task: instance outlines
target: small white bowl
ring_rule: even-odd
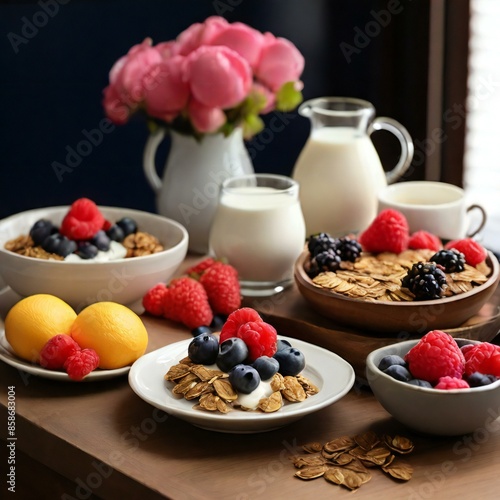
[[[378,364],[384,356],[393,354],[403,357],[420,340],[410,340],[383,347],[371,352],[368,356],[366,362],[366,374],[368,382],[376,398],[387,411],[396,419],[410,428],[423,433],[444,436],[452,436],[472,433],[481,429],[487,429],[499,415],[500,399],[500,380],[485,386],[467,389],[441,390],[419,387],[396,380],[378,369]],[[478,342],[465,339],[456,339],[459,346]]]
[[[13,291],[22,296],[44,293],[55,295],[70,304],[77,312],[87,305],[102,301],[111,301],[130,306],[140,300],[149,288],[160,282],[166,282],[170,279],[184,259],[187,252],[188,236],[186,229],[177,222],[155,214],[125,208],[99,207],[105,218],[111,221],[117,221],[125,216],[133,218],[137,223],[140,231],[145,231],[157,237],[166,249],[155,254],[104,262],[85,261],[73,262],[40,259],[19,255],[4,248],[6,242],[23,234],[28,234],[31,227],[37,220],[44,218],[59,226],[69,206],[35,209],[11,216],[0,221],[0,277]]]

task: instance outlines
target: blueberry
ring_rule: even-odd
[[[304,369],[305,365],[305,358],[302,352],[297,349],[293,347],[288,347],[276,352],[273,357],[279,362],[279,372],[284,376],[293,376],[297,375]]]
[[[191,330],[191,333],[193,337],[196,337],[203,334],[212,334],[212,330],[210,327],[206,326],[200,326]]]
[[[262,380],[268,380],[272,378],[278,371],[280,367],[278,360],[267,356],[262,356],[253,361],[252,367],[256,369],[260,376]]]
[[[123,230],[124,234],[125,237],[131,234],[136,232],[138,227],[136,221],[129,217],[123,217],[123,218],[119,220],[116,224]]]
[[[259,374],[256,369],[248,365],[239,364],[233,367],[229,373],[229,380],[234,389],[239,392],[246,394],[249,394],[258,387],[261,379]]]
[[[217,338],[211,334],[205,334],[207,333],[197,336],[192,340],[188,347],[188,355],[193,363],[198,364],[210,365],[215,362],[219,352],[219,343]]]
[[[77,250],[77,245],[75,241],[71,240],[64,236],[58,233],[55,233],[45,238],[41,246],[47,252],[56,254],[60,256],[65,257]]]
[[[98,248],[94,245],[88,241],[83,241],[78,243],[78,247],[76,253],[79,257],[86,260],[88,259],[92,259],[96,257],[98,253]]]
[[[95,234],[91,240],[91,243],[96,246],[99,250],[104,251],[108,251],[110,247],[110,239],[105,232],[106,231],[100,230]]]
[[[248,357],[248,349],[245,343],[241,338],[231,337],[220,344],[219,354],[216,360],[216,363],[220,370],[227,372],[235,366],[242,363]]]
[[[381,371],[385,371],[389,366],[396,365],[407,367],[407,365],[403,358],[397,355],[388,355],[384,357],[383,357],[379,363],[378,367]]]
[[[285,340],[279,339],[277,342],[277,351],[280,351],[293,346],[289,342]]]
[[[406,367],[399,365],[391,365],[383,372],[395,379],[400,381],[407,382],[413,378],[411,374]]]
[[[215,315],[214,316],[212,322],[209,327],[214,331],[221,331],[222,327],[226,321],[227,317],[219,314]]]
[[[109,228],[106,232],[107,235],[112,241],[121,242],[124,240],[125,236],[123,229],[119,226],[115,224]]]
[[[43,219],[39,219],[31,228],[29,234],[36,245],[41,245],[45,239],[50,235],[58,232],[57,227],[50,221]]]
[[[408,380],[408,383],[415,386],[428,388],[432,388],[432,384],[430,382],[420,379],[410,379],[412,380]]]
[[[498,380],[498,378],[492,375],[486,375],[479,372],[474,372],[467,378],[467,382],[468,382],[470,387],[478,387],[488,385]]]

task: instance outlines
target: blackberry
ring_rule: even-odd
[[[448,250],[441,250],[434,254],[429,260],[443,267],[446,273],[450,273],[459,272],[463,271],[465,267],[465,258],[464,254],[454,249]]]
[[[358,259],[360,255],[362,250],[361,246],[358,241],[349,237],[344,237],[336,240],[336,253],[340,256],[342,261],[349,261],[354,262]]]
[[[335,271],[339,269],[341,261],[341,257],[332,250],[328,250],[317,254],[311,259],[309,267],[307,270],[307,274],[312,278],[313,278],[322,272]]]
[[[327,233],[319,233],[313,235],[309,237],[308,244],[308,249],[312,258],[316,255],[325,251],[332,250],[336,250],[336,240]]]
[[[407,274],[402,280],[402,286],[410,290],[415,296],[416,300],[431,300],[441,298],[446,284],[446,277],[443,271],[437,267],[435,263],[427,263],[419,262],[414,264]]]

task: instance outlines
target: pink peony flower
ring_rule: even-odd
[[[122,102],[116,89],[114,86],[109,85],[104,89],[103,94],[104,95],[103,102],[103,106],[105,110],[107,117],[113,122],[118,125],[122,125],[126,123],[130,116],[130,109],[127,105]]]
[[[262,49],[264,41],[264,36],[258,31],[242,23],[237,22],[232,24],[228,24],[225,28],[221,30],[211,38],[208,44],[225,46],[237,52],[242,57],[247,60],[251,67],[255,68],[260,59]]]
[[[239,104],[248,96],[252,83],[252,75],[250,67],[247,61],[234,51],[224,46],[202,46],[188,56],[186,67],[185,79],[189,84],[194,98],[206,107],[227,109]]]
[[[110,83],[104,92],[104,96],[103,105],[109,118],[117,124],[122,124],[126,122],[131,114],[137,109],[140,103],[144,98],[146,89],[145,88],[149,73],[155,65],[162,61],[160,53],[156,49],[151,46],[151,39],[146,39],[140,44],[133,46],[126,55],[120,58],[113,66],[110,71],[109,78]]]
[[[289,41],[283,38],[277,38],[267,32],[264,36],[264,45],[262,51],[260,60],[255,71],[257,78],[275,92],[279,90],[282,85],[288,82],[298,80],[304,68],[304,58],[295,46]]]
[[[190,96],[189,87],[188,83],[183,80],[183,71],[185,58],[181,56],[175,56],[159,63],[152,69],[144,82],[145,94],[145,104],[147,113],[156,118],[170,122],[176,117],[187,104]]]
[[[178,47],[178,54],[186,56],[203,45],[209,44],[211,39],[213,39],[219,32],[224,30],[229,24],[224,18],[217,16],[211,16],[204,21],[204,23],[195,23],[179,34],[176,40]]]
[[[204,105],[192,98],[188,106],[188,110],[191,122],[195,129],[202,133],[211,133],[215,132],[226,123],[226,116],[222,109],[215,107],[209,107]]]
[[[240,22],[230,23],[220,16],[211,16],[202,23],[195,23],[179,34],[177,38],[153,46],[150,38],[130,48],[127,54],[117,60],[109,72],[109,84],[103,91],[103,106],[108,117],[116,124],[125,124],[135,112],[140,112],[164,125],[186,133],[201,134],[222,131],[227,135],[236,127],[241,127],[245,137],[249,138],[263,128],[263,121],[257,116],[275,110],[290,111],[303,99],[301,93],[302,83],[299,79],[304,67],[304,59],[295,46],[286,39],[274,37],[271,33],[264,34]]]

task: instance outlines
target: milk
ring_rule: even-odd
[[[386,185],[385,174],[378,156],[369,136],[361,133],[356,128],[342,127],[324,127],[313,130],[295,165],[293,177],[300,184],[300,199],[308,236],[320,232],[327,232],[334,236],[341,236],[351,232],[357,232],[366,228],[377,213],[377,191]]]
[[[294,262],[301,252],[305,241],[305,226],[298,198],[296,193],[287,193],[274,188],[259,186],[242,186],[223,191],[210,233],[209,243],[211,250],[218,258],[225,257],[238,271],[240,280],[251,282],[278,282],[292,279]]]

